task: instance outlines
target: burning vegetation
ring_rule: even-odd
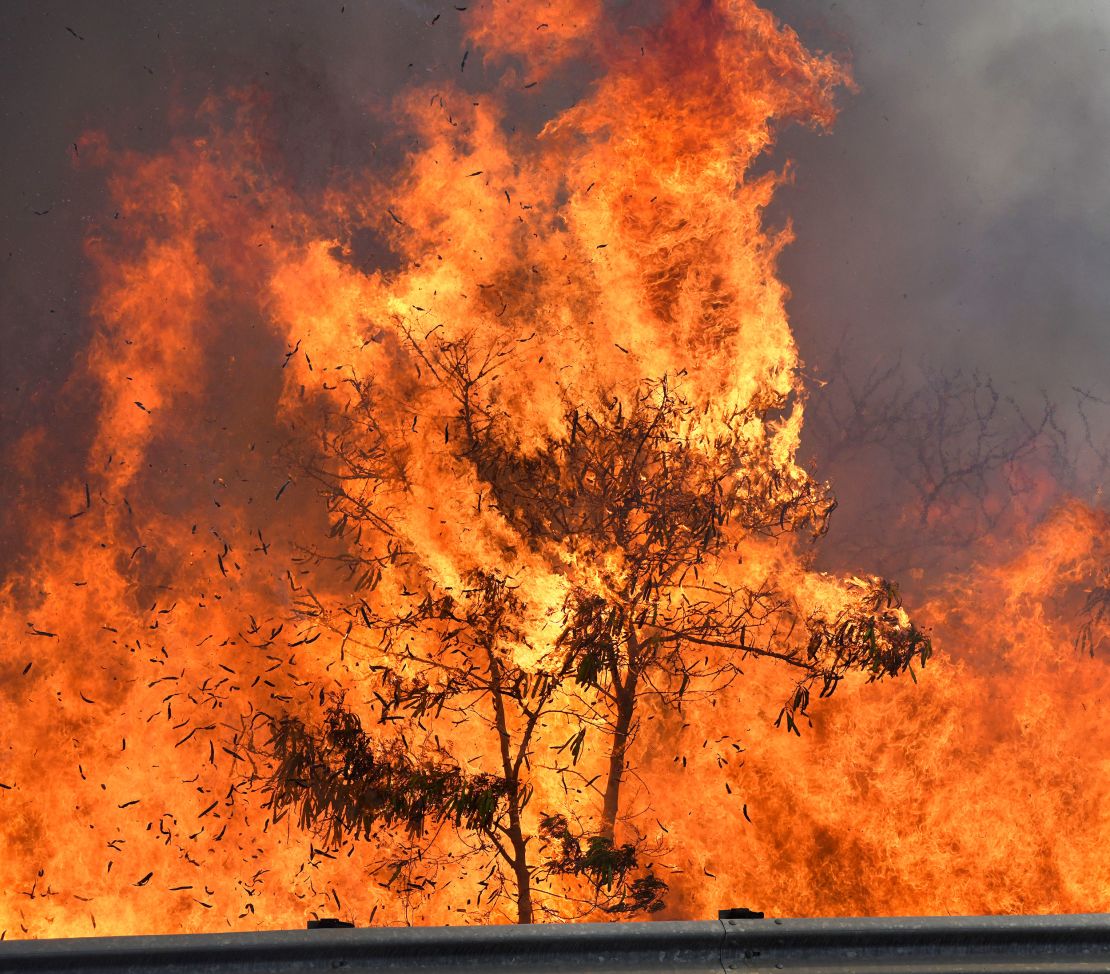
[[[116,151],[94,132],[81,137],[81,163],[106,172],[119,215],[88,235],[97,329],[73,385],[96,389],[86,472],[49,511],[13,504],[33,526],[3,588],[2,925],[24,936],[298,926],[315,912],[382,924],[701,916],[741,901],[781,914],[1098,909],[1105,903],[1110,863],[1091,843],[1104,813],[1087,758],[1105,686],[1106,518],[1081,503],[1032,505],[1012,548],[925,587],[912,621],[893,583],[860,567],[837,575],[816,564],[835,501],[797,461],[808,397],[774,265],[791,231],[769,228],[764,212],[789,171],[764,164],[782,125],[829,126],[848,72],[747,0],[670,3],[653,23],[632,29],[600,2],[562,0],[537,7],[490,1],[467,10],[457,86],[413,87],[387,107],[393,141],[310,193],[287,168],[266,91],[230,91],[203,104],[163,153]],[[996,431],[1000,397],[981,380],[913,400],[877,377],[832,426],[867,441],[877,402],[910,431],[932,416],[952,449],[918,454],[925,525],[996,514],[999,480],[1037,479],[1052,413],[1006,437]],[[580,97],[533,129],[520,119],[533,90],[586,74]],[[10,458],[31,474],[38,432]],[[466,81],[480,60],[485,87]]]

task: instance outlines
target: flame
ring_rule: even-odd
[[[475,882],[386,888],[367,879],[392,861],[388,842],[326,844],[276,816],[257,789],[253,729],[280,712],[307,713],[340,687],[362,700],[369,670],[389,663],[388,650],[349,636],[334,605],[359,580],[322,569],[317,544],[348,565],[350,507],[326,504],[306,455],[333,469],[344,417],[374,405],[358,443],[388,442],[392,482],[353,472],[345,493],[387,512],[398,543],[420,554],[422,581],[441,593],[461,593],[477,571],[513,579],[521,616],[509,658],[537,670],[559,642],[561,614],[573,592],[611,593],[628,570],[623,552],[572,535],[538,544],[488,498],[489,487],[459,447],[459,404],[448,385],[427,380],[442,354],[468,353],[486,383],[494,441],[525,466],[573,435],[579,411],[676,402],[676,429],[700,463],[731,446],[762,461],[744,490],[777,500],[822,495],[797,460],[806,399],[775,261],[792,232],[768,229],[765,210],[790,170],[755,171],[784,122],[830,126],[846,68],[807,51],[793,32],[747,0],[674,2],[650,28],[624,29],[593,0],[534,5],[491,2],[472,11],[465,56],[486,61],[493,89],[413,88],[388,109],[403,162],[336,175],[323,191],[298,188],[270,135],[272,106],[263,91],[233,91],[203,104],[163,153],[117,151],[88,134],[82,156],[106,168],[119,214],[86,241],[96,278],[95,333],[71,384],[94,389],[95,430],[82,475],[63,491],[67,506],[28,510],[28,542],[3,584],[0,686],[5,694],[0,928],[15,937],[293,927],[315,912],[383,922],[487,922]],[[849,677],[799,738],[772,727],[793,676],[773,660],[752,660],[739,683],[679,710],[646,707],[625,802],[637,829],[666,852],[670,916],[701,917],[742,901],[778,914],[1064,911],[1103,908],[1109,867],[1097,853],[1102,818],[1098,707],[1107,673],[1102,659],[1078,656],[1068,623],[1104,564],[1105,517],[1073,504],[1046,521],[1011,562],[977,567],[915,613],[948,649],[914,682]],[[757,587],[767,579],[815,617],[839,619],[867,598],[876,580],[815,573],[809,548],[791,534],[751,532],[713,569],[721,583]],[[580,70],[592,78],[580,100],[533,131],[509,123],[534,87]],[[487,739],[455,727],[455,745],[476,772],[492,768]],[[538,774],[533,784],[548,804],[587,815],[588,796],[569,796]],[[404,607],[410,575],[377,579],[374,600]],[[19,443],[11,459],[31,476],[40,429]],[[552,718],[551,740],[567,738],[574,721]],[[894,605],[890,624],[906,629],[910,617]]]

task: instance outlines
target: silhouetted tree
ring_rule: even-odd
[[[833,606],[807,605],[771,570],[755,584],[731,570],[750,539],[823,532],[834,504],[825,489],[780,456],[766,431],[789,407],[788,397],[767,391],[707,425],[700,410],[664,379],[640,382],[629,394],[597,389],[590,403],[566,401],[558,432],[525,450],[495,392],[498,371],[514,365],[513,347],[408,335],[409,350],[427,386],[453,403],[443,437],[482,489],[487,515],[494,510],[517,538],[519,564],[479,569],[468,577],[463,592],[447,591],[425,567],[433,553],[413,550],[404,528],[407,486],[406,447],[379,418],[387,401],[371,382],[351,381],[352,398],[330,415],[319,447],[303,468],[317,480],[331,516],[337,547],[307,549],[306,562],[339,565],[347,584],[330,600],[314,595],[299,604],[300,622],[372,648],[378,730],[371,736],[344,702],[333,703],[319,731],[288,714],[272,722],[274,806],[297,808],[302,826],[340,835],[369,836],[378,828],[404,832],[415,844],[432,823],[448,825],[491,865],[485,881],[513,894],[520,923],[554,910],[547,897],[561,897],[558,913],[634,912],[659,908],[665,887],[645,862],[657,855],[638,833],[618,837],[622,784],[629,770],[640,702],[651,696],[664,707],[684,706],[736,680],[748,658],[771,658],[797,670],[797,681],[778,718],[793,732],[814,691],[827,696],[850,670],[874,679],[901,674],[929,657],[929,640],[909,623],[892,587],[878,578],[841,583]],[[555,566],[565,585],[556,634],[541,641],[529,628],[515,579],[529,572],[527,556]],[[538,783],[558,782],[565,793],[581,759],[598,764],[597,808],[572,822],[565,808],[533,807]],[[445,729],[480,729],[497,769],[473,775]]]

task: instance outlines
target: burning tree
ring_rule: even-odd
[[[380,722],[393,732],[371,736],[362,729],[360,718],[337,697],[330,706],[322,733],[311,732],[300,719],[287,716],[272,723],[272,745],[277,762],[272,781],[274,806],[297,806],[301,825],[339,840],[345,836],[370,837],[379,829],[403,828],[408,841],[401,856],[393,861],[392,883],[410,863],[432,859],[436,836],[424,833],[447,826],[470,840],[465,858],[481,857],[484,875],[478,895],[496,901],[508,887],[515,899],[518,922],[532,922],[538,910],[550,915],[566,915],[534,902],[533,887],[545,888],[557,876],[579,887],[579,913],[599,908],[612,913],[658,908],[665,885],[650,875],[637,877],[637,849],[593,840],[586,855],[562,816],[542,815],[538,836],[525,823],[534,792],[535,761],[550,760],[551,742],[543,740],[547,727],[570,713],[558,696],[574,665],[572,652],[528,670],[514,660],[512,650],[527,640],[519,626],[523,608],[505,580],[490,575],[475,577],[459,596],[428,594],[415,613],[403,619],[378,619],[393,665],[381,668],[374,695]],[[472,772],[457,748],[441,742],[437,727],[447,733],[476,720],[488,730],[487,753],[495,770]],[[536,836],[558,844],[558,855],[538,864],[528,850]],[[434,646],[430,655],[414,646],[430,636]],[[540,766],[558,775],[559,767]]]
[[[372,382],[350,381],[355,396],[331,418],[315,457],[305,463],[331,511],[338,548],[303,552],[313,566],[336,564],[344,582],[300,602],[300,621],[372,654],[372,688],[363,709],[334,698],[318,731],[288,714],[272,722],[273,803],[297,809],[301,825],[336,838],[404,832],[402,862],[436,861],[436,838],[445,826],[469,838],[468,855],[480,857],[488,895],[512,894],[520,923],[538,917],[659,910],[666,885],[650,868],[661,851],[629,821],[620,836],[621,798],[641,708],[680,709],[728,688],[747,659],[771,658],[797,670],[797,682],[778,719],[794,732],[815,687],[825,696],[852,670],[874,679],[901,674],[929,656],[929,641],[907,621],[893,588],[880,580],[817,583],[837,588],[837,600],[808,605],[791,589],[785,561],[753,574],[744,567],[744,554],[775,543],[793,558],[789,535],[822,533],[833,506],[826,489],[777,455],[772,419],[788,408],[788,397],[767,389],[746,405],[712,417],[664,377],[635,384],[630,395],[599,389],[590,403],[565,401],[561,431],[526,450],[498,393],[498,377],[516,365],[512,345],[422,338],[406,327],[406,353],[444,409],[443,439],[458,472],[475,490],[474,518],[495,519],[512,542],[497,563],[469,573],[458,587],[438,581],[434,552],[420,551],[406,531],[407,437],[388,421],[389,401]],[[547,584],[524,594],[538,566],[546,566]],[[357,711],[376,714],[377,730],[366,732]]]
[[[297,266],[274,279],[274,300],[291,334],[286,408],[299,429],[323,431],[299,445],[291,476],[315,482],[331,523],[328,543],[302,543],[298,571],[309,578],[296,606],[302,637],[333,648],[349,674],[315,699],[271,720],[272,804],[329,837],[373,837],[409,889],[455,876],[486,896],[512,895],[518,920],[657,909],[668,848],[631,805],[631,775],[640,805],[650,804],[652,767],[635,746],[645,716],[676,724],[733,690],[747,664],[779,665],[794,675],[777,721],[795,733],[813,694],[829,695],[850,672],[871,680],[901,674],[929,655],[929,642],[909,621],[892,586],[877,578],[840,579],[813,572],[806,540],[823,535],[834,502],[795,462],[805,397],[773,262],[788,233],[766,231],[762,215],[783,173],[750,174],[781,119],[830,122],[842,68],[805,51],[797,37],[752,5],[678,2],[633,46],[599,5],[567,12],[551,36],[503,4],[484,7],[467,28],[490,61],[504,65],[524,54],[538,77],[585,57],[606,65],[586,95],[529,138],[512,122],[510,101],[439,91],[403,101],[396,124],[411,136],[401,175],[342,196],[347,235],[308,247]],[[358,268],[356,236],[388,241],[396,269],[368,274]]]

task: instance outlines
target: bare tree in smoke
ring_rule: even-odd
[[[728,687],[748,659],[767,658],[797,670],[797,681],[778,719],[794,732],[814,692],[828,696],[851,670],[876,679],[905,672],[929,657],[929,641],[907,621],[893,588],[877,578],[845,585],[834,608],[805,605],[769,571],[756,584],[731,578],[729,569],[750,539],[823,532],[833,505],[825,489],[776,457],[770,439],[750,432],[774,421],[789,406],[783,395],[765,391],[718,423],[707,441],[697,409],[665,379],[641,382],[631,396],[599,389],[590,403],[566,403],[561,434],[549,434],[539,448],[522,448],[496,392],[497,373],[514,365],[511,344],[483,348],[475,339],[448,341],[407,334],[409,350],[426,381],[453,405],[443,435],[480,490],[476,510],[496,511],[520,548],[509,569],[483,569],[468,576],[463,592],[444,590],[401,528],[407,477],[405,450],[377,417],[382,405],[373,384],[354,381],[352,403],[332,414],[317,457],[305,467],[317,479],[343,546],[336,551],[309,550],[304,557],[316,564],[338,563],[348,584],[332,601],[316,596],[300,604],[302,624],[332,630],[346,644],[373,647],[373,698],[379,729],[365,733],[356,713],[334,702],[318,732],[291,715],[273,722],[273,804],[298,809],[302,826],[338,837],[402,829],[427,864],[434,860],[434,824],[469,837],[470,854],[482,857],[485,893],[515,897],[517,919],[657,910],[667,886],[646,865],[660,854],[622,813],[622,786],[629,774],[641,707],[683,708]],[[554,638],[536,639],[513,581],[529,572],[527,553],[554,567],[565,584]],[[498,756],[484,773],[473,775],[457,732],[481,727],[481,752]],[[553,800],[572,791],[587,796],[585,808]],[[401,591],[403,609],[384,590]]]
[[[1013,393],[1003,393],[988,374],[954,372],[929,374],[915,382],[898,358],[861,370],[851,365],[858,359],[842,340],[823,375],[826,383],[809,415],[819,460],[843,482],[850,482],[863,457],[869,476],[882,469],[890,471],[891,493],[885,500],[868,491],[868,524],[852,524],[852,537],[841,545],[853,557],[864,551],[884,553],[887,570],[901,575],[915,568],[943,592],[951,570],[965,571],[969,561],[985,565],[1019,541],[1025,546],[1033,529],[1067,517],[1068,508],[1084,496],[1099,507],[1110,460],[1110,447],[1099,430],[1104,429],[1106,400],[1075,387],[1072,407],[1052,402],[1043,392],[1024,408]],[[1078,652],[1093,656],[1105,647],[1110,619],[1110,575],[1100,533],[1091,540],[1097,555],[1090,563],[1078,558],[1059,579],[1059,590],[1047,613],[1071,634]]]
[[[976,372],[935,372],[916,379],[898,358],[860,368],[861,355],[842,341],[821,373],[824,382],[807,415],[807,432],[819,465],[840,484],[858,483],[866,498],[865,515],[848,523],[848,535],[838,539],[837,552],[847,560],[878,553],[885,559],[882,569],[900,577],[915,569],[940,579],[967,552],[988,538],[1009,536],[1023,517],[1033,521],[1066,490],[1076,489],[1080,466],[1089,465],[1066,434],[1057,405],[1042,394],[1029,405],[1000,390],[990,376]],[[1045,488],[1049,477],[1056,486],[1050,497]]]

